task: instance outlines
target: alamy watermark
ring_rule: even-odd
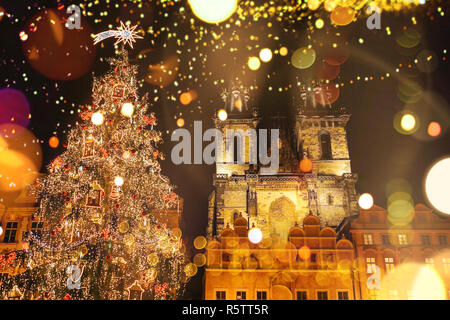
[[[67,20],[65,25],[66,27],[67,28],[71,30],[76,29],[81,29],[81,10],[79,6],[71,4],[67,9],[66,12],[69,16]]]
[[[277,174],[279,167],[279,129],[270,129],[270,156],[268,145],[268,129],[262,129],[257,130],[252,128],[245,131],[241,129],[236,130],[232,129],[225,129],[224,133],[220,130],[216,128],[211,128],[202,133],[202,121],[194,121],[194,139],[192,139],[191,134],[187,129],[181,128],[174,130],[171,136],[171,141],[179,142],[173,148],[171,154],[171,160],[175,165],[186,164],[215,164],[250,164],[257,165],[259,156],[259,163],[262,165],[260,173],[264,175],[268,175]],[[203,142],[212,142],[207,145],[203,150]],[[194,157],[192,161],[192,149]]]
[[[376,29],[381,29],[381,11],[378,6],[372,4],[372,5],[367,6],[366,13],[371,15],[367,18],[366,24],[367,28],[371,30]]]

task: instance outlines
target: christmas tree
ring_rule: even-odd
[[[21,259],[28,270],[9,284],[19,285],[21,292],[29,292],[28,298],[53,299],[171,299],[180,294],[187,279],[185,269],[187,265],[182,250],[181,233],[169,229],[157,219],[153,212],[162,212],[177,205],[179,200],[167,178],[161,174],[159,160],[163,160],[165,156],[156,148],[162,140],[160,131],[155,130],[157,120],[154,114],[148,112],[148,96],[139,98],[136,77],[137,67],[129,64],[127,51],[122,48],[117,57],[108,59],[112,69],[102,77],[93,79],[92,105],[83,108],[81,115],[82,121],[69,133],[65,152],[56,158],[48,167],[49,174],[37,182],[34,187],[39,206],[33,220],[43,222],[43,230],[30,233],[28,253]]]

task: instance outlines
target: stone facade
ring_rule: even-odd
[[[219,237],[223,229],[228,225],[233,225],[235,218],[240,214],[248,220],[250,225],[254,224],[263,231],[264,236],[277,234],[286,238],[288,230],[294,222],[302,223],[304,217],[310,213],[319,216],[322,226],[338,226],[344,217],[357,214],[357,209],[355,186],[357,176],[351,172],[346,133],[346,126],[350,116],[345,113],[320,115],[310,114],[299,107],[295,122],[295,132],[287,132],[281,128],[280,141],[280,169],[277,175],[261,175],[259,165],[251,166],[249,162],[249,155],[256,146],[251,144],[258,142],[246,137],[244,147],[245,163],[241,164],[234,163],[232,148],[226,148],[226,144],[231,142],[225,133],[227,129],[247,131],[258,127],[258,110],[234,110],[230,105],[228,118],[223,121],[214,118],[216,127],[223,132],[222,147],[223,153],[218,156],[219,162],[216,166],[216,173],[213,179],[215,190],[210,198],[209,205],[207,234],[209,238]],[[299,161],[304,157],[311,159],[313,164],[312,172],[308,173],[299,171]],[[241,93],[236,87],[233,91],[236,98]]]

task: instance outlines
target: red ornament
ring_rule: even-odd
[[[64,300],[73,300],[73,298],[68,294],[66,294],[63,299]]]
[[[116,209],[119,209],[120,208],[120,204],[118,203],[116,203],[115,206]]]
[[[106,260],[110,261],[111,259],[110,253],[109,255],[108,253],[105,257]]]

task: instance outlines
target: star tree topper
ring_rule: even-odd
[[[124,43],[124,45],[129,44],[133,50],[133,43],[137,41],[135,40],[144,38],[135,31],[137,25],[131,27],[126,25],[121,21],[121,26],[116,29],[118,30],[111,30],[102,32],[94,36],[94,45],[106,39],[114,36],[117,40],[115,43],[115,45],[119,43]]]

